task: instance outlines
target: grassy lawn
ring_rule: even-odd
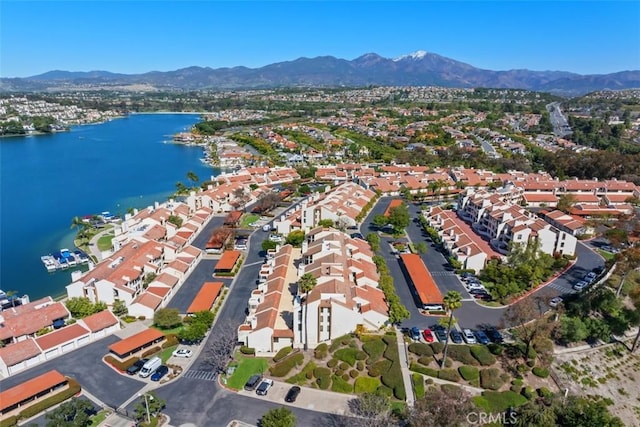
[[[171,357],[172,353],[177,347],[177,345],[173,346],[172,346],[165,349],[160,353],[160,358],[162,359],[162,363],[165,364],[166,364],[167,360]]]
[[[100,425],[106,418],[108,413],[104,410],[100,411],[96,414],[96,415],[91,418],[91,422],[90,427],[96,427]]]
[[[615,256],[613,253],[605,251],[600,249],[596,249],[596,250],[605,260],[606,261],[611,260],[615,258]]]
[[[238,360],[238,366],[234,372],[228,379],[227,386],[233,389],[238,390],[242,389],[247,380],[253,375],[257,373],[261,373],[266,371],[268,367],[268,360],[264,358],[251,357],[247,357],[240,354],[236,354],[235,359]]]
[[[255,214],[244,214],[241,219],[240,222],[240,227],[243,228],[250,228],[250,224],[251,224],[259,220],[260,216]]]
[[[100,251],[105,251],[111,249],[112,245],[112,240],[115,236],[112,234],[105,234],[99,238],[97,242],[97,246]]]
[[[163,329],[158,327],[154,325],[150,326],[160,331],[164,334],[167,335],[172,334],[176,334],[183,329],[184,326],[182,325],[176,327],[171,329]]]

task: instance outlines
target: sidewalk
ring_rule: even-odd
[[[396,328],[396,335],[402,375],[405,389],[407,406],[411,407],[414,405],[415,399],[411,375],[409,368],[408,356],[406,344],[404,340],[404,336],[400,330],[401,329]]]

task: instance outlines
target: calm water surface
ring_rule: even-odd
[[[32,300],[47,295],[55,296],[63,293],[71,275],[69,270],[48,273],[39,258],[63,247],[73,248],[74,231],[69,228],[72,218],[107,211],[123,215],[130,207],[141,208],[166,199],[175,189],[176,181],[190,185],[185,173],[193,170],[202,181],[220,173],[199,161],[203,154],[202,148],[177,145],[169,143],[173,134],[189,128],[199,120],[198,115],[166,114],[138,114],[99,125],[76,126],[69,132],[50,135],[0,139],[0,289],[29,295]]]

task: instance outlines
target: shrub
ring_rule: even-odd
[[[315,361],[309,361],[304,367],[301,372],[291,377],[286,380],[287,383],[296,384],[305,384],[307,380],[311,380],[313,377],[313,372],[316,367]]]
[[[249,355],[255,355],[255,348],[249,347],[244,345],[240,347],[240,351],[242,354]]]
[[[341,375],[342,380],[346,381],[344,382],[348,382],[350,381],[350,377],[348,373],[345,372],[345,373]]]
[[[352,378],[355,378],[359,376],[359,374],[358,370],[353,369],[349,372],[349,376]]]
[[[123,318],[123,319],[125,323],[132,323],[136,321],[137,320],[136,317],[128,315]]]
[[[537,353],[535,349],[531,346],[528,351],[527,356],[528,359],[536,359],[537,355]]]
[[[433,353],[432,347],[427,344],[421,343],[413,343],[408,346],[408,350],[412,353],[413,353],[419,356],[433,356],[434,352]]]
[[[460,374],[463,379],[470,382],[473,381],[477,381],[479,377],[479,372],[478,368],[472,366],[468,366],[464,365],[459,367],[458,370]]]
[[[359,371],[363,371],[364,369],[364,362],[362,361],[358,361],[356,364],[356,369]]]
[[[430,346],[434,354],[441,354],[444,349],[444,344],[439,342],[433,342],[435,343],[431,343]]]
[[[522,386],[518,385],[511,385],[510,390],[515,393],[521,393],[522,389]]]
[[[484,346],[473,346],[469,349],[472,355],[482,366],[488,366],[493,365],[496,361],[495,356]]]
[[[333,368],[337,365],[339,361],[336,359],[330,359],[327,365],[329,368]]]
[[[304,354],[298,353],[271,367],[269,370],[272,376],[277,377],[283,377],[287,375],[294,367],[299,365],[303,363],[304,359]]]
[[[457,382],[461,379],[457,371],[453,369],[441,369],[438,374],[438,378],[449,381],[453,382]]]
[[[512,381],[512,385],[517,386],[523,386],[524,382],[522,379],[515,379]]]
[[[537,392],[540,397],[547,398],[548,398],[554,395],[553,394],[549,389],[545,387],[540,387],[542,388],[537,389]]]
[[[354,366],[358,350],[353,348],[343,348],[335,351],[334,356],[335,358],[347,363],[350,366]]]
[[[328,354],[328,345],[325,343],[323,343],[318,345],[314,351],[314,357],[317,359],[321,360],[325,358]]]
[[[358,350],[356,354],[356,360],[361,361],[359,360],[364,360],[367,358],[367,354],[364,351]]]
[[[417,362],[423,365],[428,366],[434,361],[433,357],[429,357],[425,356],[424,357],[420,357]]]
[[[356,394],[365,393],[372,393],[376,391],[380,386],[380,382],[378,378],[374,378],[362,376],[357,378],[356,379],[354,385],[354,390]]]
[[[530,359],[526,361],[526,365],[531,368],[533,368],[535,365],[535,360],[531,359]]]
[[[378,377],[382,375],[387,372],[390,368],[392,364],[390,360],[383,359],[369,366],[368,370],[368,374],[373,377]]]
[[[521,391],[522,396],[526,398],[527,399],[531,399],[534,395],[534,391],[532,387],[528,386],[526,387],[524,387]]]
[[[80,392],[81,388],[80,384],[73,379],[69,378],[68,379],[69,388],[52,396],[47,397],[26,408],[20,412],[20,418],[30,418],[51,407],[65,401]]]
[[[393,393],[396,398],[400,400],[405,400],[406,396],[399,359],[398,349],[395,334],[386,334],[383,338],[384,342],[388,345],[384,353],[384,357],[392,362],[391,366],[381,377],[381,382],[385,385],[393,389]]]
[[[0,427],[12,427],[17,425],[18,421],[18,417],[17,415],[13,415],[0,421]]]
[[[364,343],[372,341],[377,341],[382,339],[381,335],[367,334],[363,334],[359,336],[360,341]]]
[[[487,347],[491,353],[497,356],[500,356],[502,353],[504,349],[505,348],[501,345],[495,343],[491,343],[487,345]]]
[[[419,399],[424,397],[425,393],[425,383],[424,378],[419,374],[416,373],[412,374],[412,380],[414,388],[414,392],[417,398]]]
[[[453,363],[451,359],[449,358],[447,358],[445,362],[445,367],[448,368],[452,367]]]
[[[497,392],[493,391],[484,391],[481,396],[476,396],[472,398],[473,402],[481,409],[487,412],[498,413],[505,411],[509,408],[513,408],[522,405],[527,402],[526,398],[512,391]]]
[[[142,353],[141,357],[143,358],[154,355],[155,354],[161,351],[163,349],[159,346],[155,346],[151,348]]]
[[[532,373],[537,376],[542,378],[546,378],[548,377],[550,373],[548,369],[543,367],[535,367],[532,369]]]
[[[411,363],[410,368],[411,371],[418,372],[422,374],[438,378],[438,372],[436,369],[425,367],[422,366],[414,363]]]
[[[345,362],[341,362],[338,366],[339,369],[343,371],[345,371],[349,369],[349,364],[348,364]]]
[[[378,395],[390,397],[393,396],[393,390],[383,385],[381,385],[376,389],[375,393]]]
[[[380,338],[368,341],[363,343],[362,347],[364,351],[369,357],[368,363],[372,363],[378,360],[382,355],[386,349],[386,345],[384,341]]]
[[[281,349],[280,349],[273,358],[273,361],[277,363],[278,362],[279,362],[291,353],[294,350],[290,347],[285,347]]]
[[[336,369],[334,372],[334,374],[338,376],[342,376],[344,372],[344,371],[340,369]]]
[[[505,383],[500,377],[500,370],[496,368],[488,368],[480,370],[480,383],[482,388],[493,390],[497,390]]]
[[[126,371],[126,369],[133,365],[138,359],[137,357],[133,357],[125,360],[126,361],[120,361],[112,356],[108,355],[104,357],[104,361],[108,363],[114,367],[115,368],[122,372]]]
[[[179,344],[179,340],[175,334],[169,334],[165,336],[166,339],[163,343],[161,347],[164,349],[174,346],[176,346]]]
[[[319,388],[323,390],[327,390],[331,384],[331,373],[330,369],[322,367],[316,367],[313,372],[316,378],[316,382]]]
[[[342,343],[343,339],[347,338],[347,341],[350,337],[350,335],[347,335],[333,339],[329,348],[329,352],[333,352],[335,351],[343,345]]]
[[[469,347],[464,345],[460,345],[456,346],[449,346],[448,353],[449,357],[466,365],[478,365],[478,362],[471,354]]]
[[[146,317],[141,315],[142,316],[138,316],[138,320],[142,321],[146,320]]]

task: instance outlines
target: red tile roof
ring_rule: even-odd
[[[37,377],[31,379],[11,388],[0,392],[0,413],[9,408],[57,386],[67,382],[67,378],[55,370],[51,370]]]
[[[137,349],[149,344],[157,340],[164,338],[164,334],[156,329],[150,328],[141,332],[119,341],[109,346],[109,350],[118,355],[126,355]]]
[[[86,335],[88,336],[90,332],[78,323],[74,324],[46,334],[35,339],[39,347],[44,351],[51,349],[60,345],[76,339],[82,336]]]
[[[403,200],[401,199],[392,199],[384,213],[384,216],[389,216],[393,208],[399,207],[403,204]]]
[[[210,310],[218,296],[224,284],[223,282],[205,282],[187,310],[187,314],[192,313],[196,313],[202,311]]]
[[[32,358],[40,354],[41,350],[33,339],[29,338],[7,346],[0,348],[0,359],[2,359],[7,366],[12,366],[18,363]]]
[[[442,295],[431,275],[427,269],[419,255],[415,254],[401,254],[400,256],[422,303],[425,304],[442,303],[443,299]]]
[[[60,302],[56,302],[42,307],[37,305],[21,311],[17,310],[14,314],[12,309],[5,310],[2,314],[5,318],[4,327],[0,328],[0,339],[4,340],[13,337],[18,337],[33,334],[39,330],[52,325],[55,320],[69,317],[69,313],[64,305]]]
[[[231,250],[229,251],[225,251],[220,259],[216,265],[214,271],[229,271],[233,269],[241,254],[240,251]]]
[[[88,328],[92,332],[96,332],[106,328],[114,325],[118,323],[118,319],[108,310],[104,310],[102,311],[86,317],[81,320]]]

